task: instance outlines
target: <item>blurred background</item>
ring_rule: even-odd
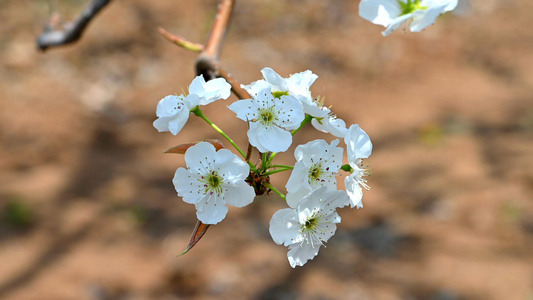
[[[531,28],[533,2],[528,0],[475,0],[461,3],[461,10],[440,17],[435,25],[416,35],[401,29],[385,39],[381,34],[382,28],[358,17],[358,1],[346,0],[237,1],[232,26],[221,55],[221,64],[245,85],[261,78],[260,69],[269,66],[283,76],[309,69],[319,76],[312,88],[313,95],[325,97],[328,106],[349,124],[359,123],[375,143],[373,155],[365,161],[374,170],[368,182],[373,189],[364,192],[364,210],[341,209],[342,224],[316,258],[300,268],[291,269],[286,258],[287,248],[273,243],[267,227],[272,214],[286,205],[275,195],[259,197],[250,207],[231,209],[225,221],[210,228],[198,245],[183,257],[176,257],[186,246],[196,221],[194,207],[178,199],[171,181],[176,169],[185,164],[181,155],[161,153],[173,145],[220,136],[194,116],[178,136],[157,132],[152,126],[158,101],[168,94],[182,93],[194,77],[195,54],[171,44],[158,34],[157,26],[196,42],[204,43],[216,8],[216,0],[182,1],[113,1],[89,26],[80,42],[41,53],[34,42],[51,15],[51,5],[67,19],[75,17],[88,1],[57,1],[1,0],[0,5],[0,287],[0,299],[338,299],[429,300],[533,299],[533,32]],[[247,127],[226,108],[236,97],[207,106],[203,112],[244,146]],[[309,127],[297,134],[295,145],[319,138],[333,139]],[[273,176],[273,184],[283,190],[288,174]],[[278,158],[280,162],[292,163],[294,146]]]

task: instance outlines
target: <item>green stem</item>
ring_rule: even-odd
[[[268,171],[263,174],[266,176],[267,176],[277,173],[286,171],[291,170],[294,168],[292,167],[288,168],[284,168]]]
[[[269,163],[268,157],[268,153],[262,153],[262,157],[261,170],[265,172],[268,167],[268,161]]]
[[[192,110],[190,111],[195,115],[201,118],[205,121],[214,129],[219,133],[229,142],[233,145],[236,150],[240,153],[242,157],[246,157],[246,155],[234,141],[216,125],[205,116],[198,106]],[[256,168],[251,162],[247,161],[247,162],[250,166],[251,170],[256,171],[258,170]]]
[[[311,120],[314,118],[310,115],[306,115],[306,116],[299,127],[291,132],[291,133],[293,136],[304,126],[308,123],[312,121]]]
[[[294,167],[295,166],[286,165],[271,165],[270,168],[278,168],[293,169]]]
[[[264,185],[270,189],[272,191],[278,195],[284,200],[286,201],[286,198],[284,194],[283,194],[269,183],[264,183]]]

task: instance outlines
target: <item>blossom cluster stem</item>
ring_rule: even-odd
[[[280,168],[273,170],[269,171],[264,173],[265,176],[271,175],[277,173],[286,171],[291,170],[295,167],[291,166],[286,166],[280,167],[282,165],[275,165],[270,167],[278,167]]]
[[[206,122],[214,129],[219,133],[232,145],[233,145],[236,150],[240,153],[242,157],[246,157],[246,155],[234,141],[224,132],[215,124],[206,117],[198,106],[194,109],[190,111],[200,118],[201,118]],[[247,162],[250,166],[251,170],[257,171],[255,167],[251,162],[247,161]]]
[[[293,136],[304,126],[308,123],[312,121],[311,120],[314,118],[310,115],[306,115],[305,119],[302,121],[299,127],[291,132],[291,133]]]
[[[284,200],[286,201],[286,198],[284,194],[282,193],[269,183],[263,183],[265,186],[278,195]]]

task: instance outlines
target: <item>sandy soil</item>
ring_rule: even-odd
[[[0,299],[329,299],[532,300],[533,296],[533,35],[530,27],[533,2],[526,0],[472,0],[470,10],[463,16],[448,14],[420,35],[399,31],[384,39],[380,34],[381,28],[357,17],[357,1],[338,0],[262,1],[239,1],[220,61],[243,84],[259,79],[262,67],[270,66],[284,76],[309,69],[320,76],[312,88],[313,95],[326,96],[326,103],[348,123],[359,123],[374,141],[374,154],[366,161],[373,170],[362,210],[341,209],[342,222],[325,249],[303,268],[291,269],[286,259],[286,248],[273,243],[267,230],[271,215],[285,205],[277,197],[260,197],[248,208],[231,209],[226,221],[209,229],[203,240],[186,256],[175,257],[186,245],[195,222],[194,208],[178,199],[171,182],[175,169],[185,163],[181,156],[161,153],[172,145],[219,136],[194,117],[179,136],[157,132],[152,126],[157,102],[165,95],[182,92],[193,78],[195,55],[166,42],[157,32],[158,26],[197,42],[204,42],[214,11],[215,1],[115,1],[105,10],[77,44],[40,54],[33,43],[50,15],[47,1],[0,1],[0,251]],[[207,106],[205,113],[244,145],[246,128],[225,107],[236,97]],[[76,15],[85,1],[59,1],[59,9],[66,17]],[[310,128],[298,134],[296,143],[329,137]],[[274,184],[282,189],[287,176],[273,177]],[[290,151],[279,159],[291,163]]]

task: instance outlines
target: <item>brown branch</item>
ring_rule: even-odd
[[[218,8],[213,25],[205,47],[205,54],[218,60],[221,51],[222,45],[230,23],[234,5],[234,0],[221,0],[218,6]]]
[[[57,15],[52,17],[49,22],[45,27],[42,34],[37,39],[37,46],[43,51],[50,47],[60,46],[75,42],[79,39],[89,23],[103,8],[111,2],[111,0],[92,0],[82,12],[74,21],[64,24],[60,30],[55,28],[58,24],[58,19]]]
[[[250,99],[251,97],[247,91],[240,86],[240,85],[234,77],[224,69],[218,65],[216,67],[218,71],[218,74],[226,80],[232,86],[232,90],[235,95],[240,99]]]

